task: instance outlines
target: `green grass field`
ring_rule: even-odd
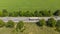
[[[52,28],[44,26],[45,27],[40,27],[38,26],[34,23],[25,23],[25,30],[22,32],[18,31],[17,33],[14,28],[5,28],[7,27],[0,28],[0,34],[60,34],[60,33],[56,31]]]
[[[53,10],[60,9],[60,0],[0,0],[0,10],[5,9],[9,10],[7,11],[12,11],[21,9],[23,11],[28,10],[32,11],[37,10],[44,10],[45,9],[50,10],[48,9]]]

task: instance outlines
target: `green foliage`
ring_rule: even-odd
[[[23,17],[25,14],[25,12],[21,11],[18,12],[19,16]]]
[[[60,21],[59,19],[56,23],[56,30],[60,32]]]
[[[60,27],[60,21],[59,19],[56,23],[56,27]]]
[[[49,16],[53,16],[53,12],[50,10],[48,10]]]
[[[2,12],[3,16],[2,14],[3,17],[8,16],[8,11],[5,9],[3,9]]]
[[[10,20],[6,23],[6,27],[13,28],[15,25],[15,23],[11,20]]]
[[[56,26],[56,20],[54,18],[50,18],[49,20],[48,18],[47,25],[47,26],[54,27]]]
[[[46,16],[51,16],[51,14],[52,16],[51,11],[43,10],[39,12],[43,15],[42,16],[48,17]]]
[[[14,17],[18,17],[19,16],[18,11],[14,11],[13,14]]]
[[[36,11],[38,10],[34,11],[34,16],[39,17],[43,15],[39,12],[41,11]]]
[[[17,17],[15,13],[16,12],[9,12],[9,17],[15,17],[16,16]]]
[[[19,21],[16,26],[17,31],[18,29],[21,30],[24,26],[24,25],[23,21]]]
[[[3,27],[5,25],[5,21],[4,23],[1,19],[0,22],[0,27]]]
[[[3,15],[1,10],[0,13],[0,17],[4,16]]]
[[[46,21],[43,19],[41,19],[41,21],[40,19],[38,23],[37,21],[37,25],[40,26],[46,25]]]
[[[24,14],[24,16],[29,17],[33,16],[32,15],[30,11],[26,11]]]
[[[54,13],[50,10],[43,10],[39,11],[37,10],[32,12],[30,11],[17,11],[9,12],[5,9],[3,9],[1,13],[0,11],[0,16],[7,17],[5,16],[14,17],[19,17],[17,16],[26,17],[49,17],[54,15],[55,16],[60,16],[60,10],[58,10],[55,12]]]
[[[7,13],[10,15],[7,16],[12,17],[18,17],[19,15],[18,11],[13,11],[15,12],[11,12]]]
[[[54,14],[56,16],[60,16],[60,10],[56,10]]]
[[[9,18],[10,17],[13,15],[10,11],[8,14]]]
[[[37,10],[32,12],[30,11],[17,11],[9,12],[5,9],[3,9],[2,13],[0,13],[1,16],[6,17],[4,16],[16,17],[20,16],[23,17],[36,17],[47,16],[51,16],[52,14],[50,10],[49,11],[45,10],[41,11],[37,11]]]

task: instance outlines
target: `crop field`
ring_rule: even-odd
[[[37,10],[44,10],[45,9],[50,10],[54,11],[52,10],[60,9],[60,0],[0,0],[0,11],[3,9],[7,9],[9,11],[15,11],[16,9],[16,11],[20,9],[20,10],[24,11],[28,10],[32,11]]]

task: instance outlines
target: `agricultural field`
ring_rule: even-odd
[[[49,16],[53,17],[51,16],[56,16],[60,17],[60,0],[0,0],[0,17],[51,17]],[[16,25],[16,23],[12,21],[11,20],[6,23],[4,21],[0,20],[0,34],[60,34],[60,21],[59,19],[56,23],[56,20],[54,18],[48,19],[47,23],[44,19],[40,20],[38,21],[40,22],[34,23],[24,23],[23,21],[19,21]],[[41,10],[41,11],[40,12],[40,10]],[[25,13],[25,11],[26,11],[26,12]],[[31,11],[31,12],[30,13],[30,11]],[[32,12],[33,11],[35,12]],[[45,11],[46,11],[46,12],[45,13]],[[54,12],[55,11],[57,12]],[[39,26],[38,27],[38,25],[39,25]],[[40,27],[41,26],[43,27]]]
[[[5,28],[7,27],[0,28],[0,34],[60,34],[60,33],[54,30],[54,28],[46,27],[48,26],[40,27],[38,26],[34,23],[24,23],[25,26],[25,30],[23,32],[17,31],[19,32],[15,31],[15,28]]]
[[[30,11],[39,10],[44,10],[45,9],[50,10],[54,11],[52,10],[60,9],[60,0],[0,0],[0,11],[3,9],[7,9],[9,11],[18,11],[19,9],[23,11],[30,10]]]

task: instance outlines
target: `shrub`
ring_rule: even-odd
[[[59,31],[60,31],[60,21],[59,19],[56,23],[56,30]]]
[[[54,14],[56,16],[60,16],[60,10],[56,10]]]
[[[56,27],[60,27],[60,21],[59,19],[56,23]]]
[[[5,25],[5,21],[4,23],[1,19],[0,22],[0,27],[3,27]]]
[[[17,29],[21,30],[22,29],[24,25],[23,21],[19,21],[16,26],[16,30]]]
[[[43,10],[39,12],[41,13],[43,17],[47,17],[52,15],[50,9],[49,11],[47,10]]]
[[[15,26],[13,21],[11,20],[10,20],[6,23],[6,27],[13,28]]]
[[[56,20],[54,18],[50,18],[49,20],[48,18],[47,25],[51,27],[55,27],[56,25]]]
[[[2,12],[3,16],[2,14],[3,17],[8,16],[8,11],[5,9],[3,9]]]
[[[37,17],[41,17],[43,15],[39,12],[41,11],[36,11],[38,10],[34,11],[34,16]]]
[[[46,21],[43,19],[41,19],[41,21],[40,19],[38,23],[37,21],[37,25],[40,26],[46,25]]]

